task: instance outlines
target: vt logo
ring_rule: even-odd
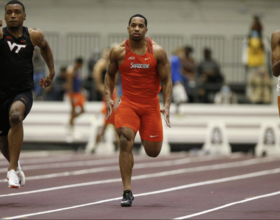
[[[7,41],[10,49],[12,52],[16,45],[17,47],[17,51],[16,49],[15,53],[20,53],[18,52],[22,49],[20,48],[24,48],[27,46],[25,45],[21,45],[14,43],[13,44],[9,41]]]

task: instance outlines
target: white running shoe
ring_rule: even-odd
[[[18,188],[16,189],[20,188],[20,181],[19,177],[18,172],[17,172],[14,170],[10,170],[9,172],[8,170],[7,176],[8,182],[8,186],[11,188]]]
[[[17,171],[19,179],[20,185],[20,186],[24,186],[26,182],[26,178],[24,173],[21,169],[20,163],[18,160],[18,166],[17,170],[19,171]],[[9,182],[9,175],[8,177],[9,172],[7,172],[7,179]]]
[[[18,175],[21,187],[22,186],[24,186],[26,182],[26,178],[24,173],[21,169],[19,172],[18,170]],[[9,182],[8,172],[7,174],[7,179]]]

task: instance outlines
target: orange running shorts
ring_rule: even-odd
[[[71,93],[73,94],[68,93],[70,99],[74,99],[74,104],[73,102],[74,107],[79,106],[81,107],[84,106],[85,101],[85,97],[80,93]]]
[[[139,131],[141,139],[152,142],[159,142],[163,141],[163,132],[161,116],[160,109],[159,101],[158,100],[147,103],[139,103],[133,102],[123,97],[120,101],[116,111],[115,121],[116,125],[116,129],[123,127],[128,127],[132,129],[137,133]]]

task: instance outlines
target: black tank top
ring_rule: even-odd
[[[0,41],[0,95],[13,96],[18,94],[32,89],[34,83],[33,78],[33,64],[32,60],[34,47],[31,41],[29,33],[27,27],[23,27],[23,33],[21,37],[16,38],[7,31],[7,28],[3,28],[3,37]]]

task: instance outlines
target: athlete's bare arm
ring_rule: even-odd
[[[171,127],[170,120],[169,121],[170,111],[170,106],[172,95],[172,88],[171,69],[170,63],[169,61],[165,50],[160,46],[153,42],[154,55],[156,60],[157,60],[157,71],[162,82],[162,89],[164,102],[164,106],[162,110],[160,111],[163,113],[167,126]]]
[[[3,37],[3,32],[2,28],[3,24],[2,19],[0,19],[0,41]]]
[[[102,81],[102,72],[106,67],[107,63],[106,59],[101,59],[95,64],[93,72],[93,77],[96,83],[97,88],[99,92],[103,94],[104,92],[104,83]]]
[[[40,48],[41,54],[47,65],[49,70],[49,74],[45,79],[41,78],[40,83],[40,85],[44,88],[45,88],[50,86],[55,75],[54,65],[53,56],[51,49],[48,43],[44,37],[44,36],[43,32],[39,29],[35,29],[29,28],[29,32],[31,40],[34,46],[38,46]]]
[[[276,78],[277,77],[280,75],[280,30],[276,30],[272,35],[271,40],[272,58],[272,66],[273,74]]]
[[[125,55],[125,44],[124,42],[119,45],[113,48],[112,49],[110,53],[110,59],[107,72],[105,76],[105,82],[104,86],[105,88],[104,92],[107,110],[106,118],[107,120],[110,116],[112,112],[112,109],[114,105],[114,101],[111,99],[114,90],[115,82],[115,77],[118,70],[118,66],[123,62]]]

